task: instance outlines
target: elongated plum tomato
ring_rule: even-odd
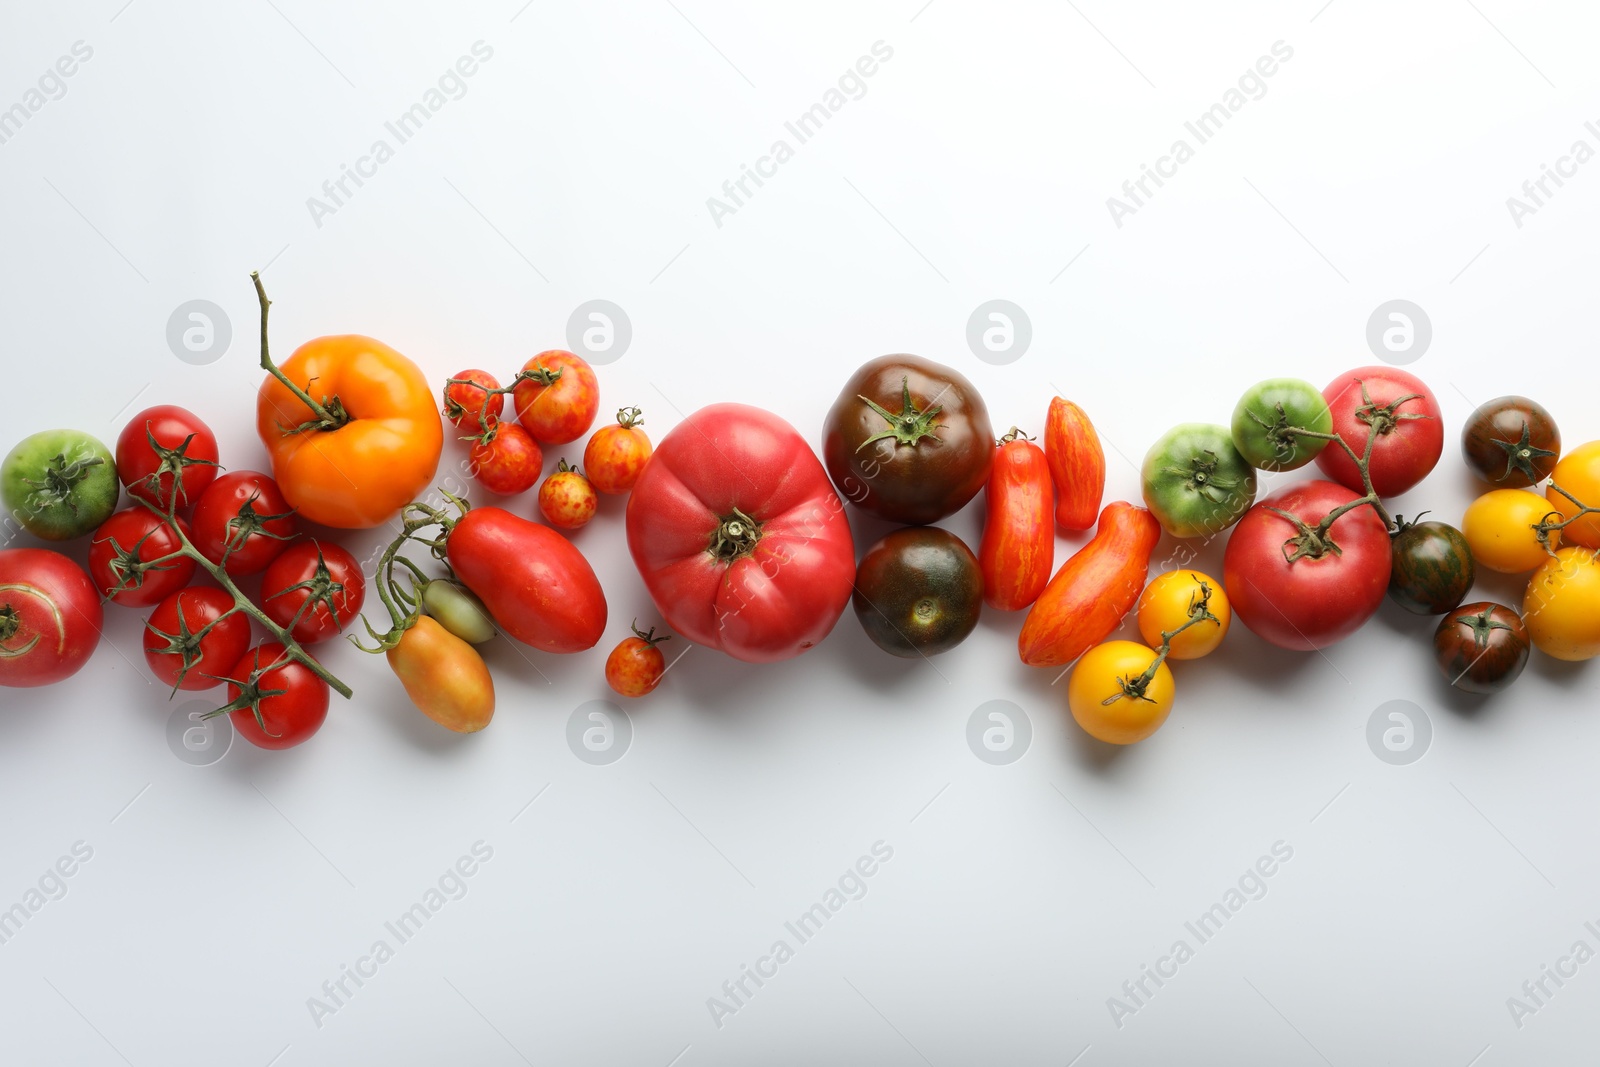
[[[586,432],[592,424],[598,411],[599,391],[598,380],[591,366],[576,354],[563,350],[549,350],[540,353],[528,361],[515,379],[513,400],[516,416],[535,440],[543,444],[562,444],[575,440]]]
[[[1392,367],[1368,366],[1340,375],[1323,390],[1332,415],[1333,432],[1359,456],[1365,454],[1369,434],[1373,435],[1370,470],[1373,487],[1380,497],[1396,496],[1419,484],[1433,469],[1442,454],[1444,437],[1442,413],[1433,392],[1419,378]],[[1358,466],[1338,443],[1331,443],[1317,454],[1316,463],[1328,478],[1359,494],[1365,492]]]
[[[585,447],[583,465],[589,479],[598,492],[610,495],[624,494],[631,490],[652,452],[652,442],[641,427],[643,420],[640,408],[623,408],[618,413],[616,423],[602,427],[591,436]]]
[[[405,632],[398,643],[386,652],[388,662],[415,706],[436,723],[456,733],[475,733],[487,726],[495,711],[495,693],[492,678],[482,658],[472,645],[444,629],[434,618],[423,615]]]
[[[244,739],[261,748],[280,751],[301,744],[317,732],[326,720],[330,699],[329,685],[303,663],[287,658],[283,644],[269,640],[245,653],[228,674],[230,704],[238,705],[229,712],[234,728]]]
[[[433,579],[423,587],[421,599],[423,610],[438,621],[449,632],[473,645],[485,643],[494,637],[497,632],[494,622],[484,604],[467,587],[448,579]]]
[[[856,568],[850,527],[825,471],[803,438],[786,421],[764,410],[740,404],[716,404],[693,413],[664,437],[629,496],[625,523],[630,552],[658,611],[675,632],[749,662],[789,659],[816,645],[833,628],[850,597]]]
[[[546,652],[569,653],[592,648],[603,634],[607,615],[606,598],[591,566],[572,543],[550,528],[493,506],[470,509],[451,529],[447,538],[447,559],[456,577],[485,604],[498,627],[519,641]]]
[[[1251,507],[1232,533],[1225,552],[1223,582],[1235,614],[1254,634],[1284,649],[1306,651],[1323,648],[1351,634],[1376,612],[1387,592],[1391,569],[1391,545],[1386,527],[1373,508],[1365,505],[1346,511],[1333,522],[1325,538],[1311,537],[1320,522],[1335,509],[1360,499],[1360,494],[1329,481],[1314,481],[1289,487]],[[1294,516],[1304,528],[1279,512]]]
[[[100,639],[103,616],[102,604],[90,579],[78,565],[64,555],[44,548],[0,549],[0,687],[31,687],[51,684],[72,676],[88,661]]]
[[[1054,551],[1053,500],[1050,470],[1045,451],[1013,430],[997,446],[986,489],[986,516],[979,547],[984,603],[998,610],[1015,611],[1031,605],[1043,590],[1052,572]]]
[[[1044,446],[1054,490],[1056,522],[1064,530],[1077,533],[1094,526],[1103,499],[1106,473],[1104,454],[1098,435],[1087,415],[1077,404],[1058,396],[1050,401],[1044,438]]]

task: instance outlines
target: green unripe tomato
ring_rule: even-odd
[[[1332,432],[1332,414],[1321,390],[1304,380],[1289,378],[1276,378],[1259,382],[1245,393],[1234,410],[1231,427],[1234,446],[1253,467],[1270,471],[1286,471],[1299,468],[1312,461],[1330,442],[1326,439],[1290,433],[1291,428],[1326,434]]]
[[[1227,429],[1213,424],[1189,423],[1179,425],[1156,442],[1147,455],[1142,466],[1143,501],[1167,533],[1182,538],[1213,535],[1235,524],[1254,503],[1257,485],[1255,469],[1238,452]]]
[[[81,431],[61,429],[35,433],[17,444],[0,464],[0,502],[24,529],[42,539],[63,542],[93,532],[115,511],[120,489],[113,455],[101,441]]]
[[[435,619],[446,631],[471,644],[481,644],[496,636],[497,630],[492,617],[479,599],[459,583],[444,579],[436,579],[427,583],[421,594],[422,605],[427,614]]]

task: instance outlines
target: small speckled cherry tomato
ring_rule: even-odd
[[[599,492],[609,494],[623,494],[631,490],[652,452],[652,442],[640,427],[643,421],[641,409],[635,407],[621,409],[617,415],[617,423],[598,429],[586,444],[583,465],[590,481]]]
[[[538,496],[539,509],[549,523],[563,529],[578,529],[587,524],[594,516],[598,501],[594,487],[578,468],[571,466],[562,458],[557,469],[548,476],[540,488]]]
[[[562,350],[549,350],[532,357],[514,379],[514,410],[521,423],[536,440],[545,444],[562,444],[576,440],[590,428],[598,411],[599,389],[597,377],[588,363],[574,353]]]
[[[625,639],[611,651],[605,665],[605,677],[611,688],[619,694],[628,697],[641,697],[653,691],[660,682],[665,670],[664,657],[658,646],[660,642],[670,639],[670,635],[655,636],[653,627],[647,632],[639,630],[635,621],[631,626],[634,635]]]
[[[474,443],[469,454],[470,472],[485,488],[499,495],[517,495],[530,489],[538,482],[544,458],[539,445],[521,425],[490,418],[488,425]]]
[[[497,419],[503,411],[504,394],[493,391],[500,389],[499,380],[484,370],[470,369],[459,372],[447,380],[443,392],[443,414],[455,426],[473,430],[479,429],[486,420]]]

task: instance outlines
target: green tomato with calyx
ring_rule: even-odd
[[[1254,503],[1257,485],[1255,469],[1239,454],[1226,427],[1211,424],[1188,423],[1177,426],[1156,442],[1147,455],[1142,468],[1143,501],[1167,533],[1182,538],[1214,535],[1236,523]]]
[[[62,429],[37,432],[18,443],[0,463],[0,499],[6,511],[28,532],[47,541],[67,541],[96,530],[115,510],[120,490],[113,453],[98,439],[79,431]]]
[[[1252,387],[1241,398],[1232,415],[1232,436],[1235,447],[1255,467],[1273,472],[1293,470],[1308,464],[1330,443],[1328,438],[1293,432],[1299,430],[1323,434],[1332,433],[1332,414],[1321,390],[1303,379],[1276,378],[1263,381]]]

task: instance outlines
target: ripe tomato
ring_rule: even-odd
[[[490,391],[500,389],[499,381],[485,370],[469,369],[456,374],[446,382],[443,393],[443,415],[455,426],[476,432],[501,416],[504,405],[504,394]]]
[[[664,657],[658,646],[660,642],[670,639],[670,635],[655,637],[653,628],[647,632],[639,630],[635,621],[631,626],[634,635],[626,638],[613,649],[606,660],[605,675],[608,685],[618,694],[629,697],[641,697],[653,691],[659,684],[666,668]]]
[[[72,676],[87,662],[99,641],[103,619],[102,604],[90,579],[76,563],[61,554],[43,548],[0,549],[0,687],[32,687],[50,684]]]
[[[1535,401],[1520,396],[1503,396],[1480,405],[1464,425],[1462,433],[1463,454],[1468,467],[1479,477],[1500,488],[1523,488],[1535,485],[1550,476],[1560,454],[1561,443],[1559,431],[1549,412]]]
[[[1171,430],[1153,445],[1143,461],[1141,473],[1143,500],[1166,532],[1177,538],[1212,536],[1234,524],[1254,503],[1257,487],[1256,471],[1233,445],[1230,431],[1221,426],[1199,423],[1184,423]]]
[[[1436,521],[1402,523],[1391,541],[1391,573],[1388,592],[1391,599],[1408,611],[1421,615],[1439,615],[1455,609],[1471,590],[1475,579],[1475,569],[1469,540],[1455,527]]]
[[[197,586],[180,590],[164,599],[145,622],[143,644],[146,660],[157,681],[176,690],[206,690],[219,684],[248,648],[251,635],[249,616],[235,609],[234,597],[215,586]]]
[[[1567,547],[1559,550],[1532,575],[1524,599],[1524,616],[1532,641],[1541,651],[1557,659],[1580,662],[1600,654],[1600,561],[1595,550],[1584,547]]]
[[[768,412],[740,404],[716,404],[693,413],[665,436],[636,484],[627,504],[626,527],[630,552],[658,611],[675,632],[749,662],[789,659],[816,645],[832,629],[850,597],[856,567],[849,523],[821,465],[805,441],[787,422]]]
[[[365,581],[360,564],[348,550],[330,541],[311,539],[288,546],[267,568],[261,584],[260,602],[264,612],[278,625],[290,630],[296,642],[307,644],[332,638],[353,622],[364,604]]]
[[[1538,526],[1552,511],[1551,505],[1539,494],[1521,489],[1497,489],[1483,494],[1471,503],[1463,516],[1462,531],[1476,561],[1491,570],[1503,573],[1524,573],[1541,565],[1550,556],[1538,535]],[[1555,549],[1565,531],[1550,530],[1546,539],[1551,550]]]
[[[268,641],[250,650],[239,659],[228,675],[231,720],[235,729],[244,739],[261,748],[276,750],[286,749],[302,743],[318,731],[326,719],[330,700],[329,686],[309,668],[300,662],[287,658],[282,643]]]
[[[469,472],[486,488],[499,495],[516,495],[525,492],[537,483],[542,469],[543,455],[539,445],[521,425],[494,420],[471,447]]]
[[[1398,496],[1421,482],[1435,466],[1443,451],[1443,422],[1440,408],[1432,391],[1418,378],[1393,367],[1370,366],[1356,369],[1338,377],[1322,391],[1332,413],[1333,431],[1359,456],[1365,453],[1370,433],[1374,435],[1370,472],[1374,490],[1382,497]],[[1343,448],[1332,442],[1317,455],[1316,462],[1327,477],[1360,495],[1365,491],[1358,468]]]
[[[1591,441],[1573,450],[1558,463],[1551,474],[1551,484],[1546,490],[1546,495],[1553,509],[1564,519],[1578,514],[1578,506],[1557,490],[1557,485],[1587,507],[1600,508],[1600,441]],[[1591,548],[1600,548],[1600,514],[1590,513],[1562,529],[1562,541]]]
[[[1315,481],[1290,486],[1252,507],[1230,536],[1224,556],[1224,584],[1235,613],[1251,631],[1270,643],[1289,650],[1318,650],[1348,636],[1376,612],[1386,594],[1391,570],[1391,548],[1387,529],[1372,507],[1363,505],[1341,515],[1334,522],[1321,545],[1281,512],[1289,513],[1312,531],[1329,513],[1363,495],[1331,482]]]
[[[119,491],[113,457],[103,444],[92,436],[75,430],[47,430],[22,439],[0,462],[0,498],[5,510],[24,529],[43,540],[60,541],[75,539],[93,530],[115,511]]]
[[[1056,523],[1071,533],[1083,531],[1094,525],[1103,500],[1105,479],[1105,459],[1100,440],[1088,416],[1077,404],[1058,396],[1050,401],[1044,438],[1044,447],[1054,488]]]
[[[1434,636],[1435,657],[1440,670],[1452,686],[1465,692],[1487,694],[1505,689],[1520,675],[1529,657],[1530,637],[1521,617],[1510,608],[1487,601],[1457,607],[1442,618]]]
[[[939,527],[903,527],[889,533],[866,551],[858,566],[852,599],[854,610],[870,640],[885,652],[904,658],[924,658],[953,649],[969,636],[980,619],[984,589],[979,562],[961,538]]]
[[[120,434],[116,447],[116,472],[130,495],[167,508],[176,476],[179,508],[194,504],[219,473],[216,437],[205,422],[188,410],[174,405],[159,405],[140,412],[129,421]]]
[[[386,652],[386,659],[415,706],[433,721],[456,733],[469,733],[481,730],[491,721],[495,708],[495,692],[492,678],[481,656],[468,642],[452,634],[431,617],[424,615],[405,631],[397,644]]]
[[[96,530],[88,552],[88,570],[100,595],[120,605],[132,607],[149,607],[190,583],[197,565],[193,559],[179,555],[164,562],[156,562],[179,551],[182,543],[165,519],[142,504],[115,513]],[[190,534],[189,525],[180,516],[176,522],[186,537]]]
[[[599,391],[598,380],[591,366],[576,354],[563,350],[549,350],[540,353],[527,362],[515,379],[513,397],[516,416],[534,439],[545,444],[562,444],[575,440],[586,432],[592,424],[598,411]]]
[[[1157,652],[1137,642],[1116,640],[1097,645],[1085,652],[1072,669],[1067,692],[1068,706],[1077,724],[1097,740],[1120,745],[1132,744],[1151,735],[1165,722],[1174,702],[1175,686],[1171,671],[1164,662],[1157,666],[1147,683],[1141,680],[1157,658]]]
[[[538,506],[543,517],[554,526],[564,529],[578,529],[587,524],[594,516],[598,503],[597,495],[592,484],[578,469],[569,465],[562,458],[557,469],[547,476],[538,493]]]
[[[201,496],[195,507],[192,520],[194,545],[206,559],[223,567],[232,576],[255,574],[265,569],[298,533],[298,521],[274,479],[256,471],[233,471],[219,477]]]
[[[1160,648],[1165,633],[1173,633],[1203,612],[1209,612],[1213,619],[1200,621],[1173,636],[1169,648],[1168,659],[1188,660],[1203,657],[1219,647],[1231,624],[1232,612],[1225,591],[1217,580],[1194,570],[1176,570],[1157,576],[1143,591],[1137,605],[1137,625],[1142,639],[1152,648]]]
[[[1053,569],[1054,537],[1053,495],[1050,470],[1045,452],[1014,429],[997,446],[986,489],[986,515],[978,552],[982,567],[982,593],[984,602],[997,610],[1014,611],[1030,606],[1044,589]]]
[[[624,408],[618,412],[617,423],[600,428],[592,435],[585,447],[583,466],[596,490],[609,495],[622,494],[631,490],[652,453],[651,440],[641,428],[642,414],[639,408]]]

